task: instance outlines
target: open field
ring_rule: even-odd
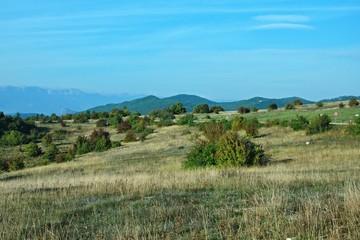
[[[264,167],[236,168],[223,169],[213,168],[193,170],[184,170],[181,165],[193,144],[197,129],[186,126],[173,126],[156,129],[144,142],[125,143],[120,147],[101,153],[90,153],[76,158],[75,161],[27,169],[0,175],[0,239],[283,239],[294,236],[298,239],[360,239],[360,138],[344,135],[341,128],[325,133],[309,136],[302,132],[294,132],[290,128],[276,127],[260,129],[260,137],[252,140],[261,144],[272,157],[271,165]],[[85,124],[80,131],[87,131]],[[117,139],[122,136],[113,134]]]

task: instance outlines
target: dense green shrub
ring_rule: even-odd
[[[173,120],[169,119],[160,119],[157,123],[156,125],[159,127],[173,126],[172,125],[174,124]]]
[[[56,145],[54,144],[50,144],[46,149],[44,156],[44,158],[51,162],[54,162],[57,154],[61,153],[60,152]]]
[[[79,136],[77,139],[75,145],[74,143],[74,147],[76,154],[81,155],[81,154],[85,154],[92,151],[93,149],[93,147],[90,141],[87,137],[83,136]]]
[[[105,131],[105,130],[101,128],[97,130],[96,129],[92,132],[90,136],[89,136],[92,149],[98,152],[106,151],[106,150],[110,149],[112,144],[111,143],[110,136],[109,132]]]
[[[260,165],[264,165],[268,162],[268,158],[265,154],[265,152],[261,146],[256,144],[252,142],[248,139],[239,137],[236,133],[228,133],[221,138],[218,148],[216,152],[216,161],[217,165],[224,166],[245,166]]]
[[[193,109],[193,113],[210,113],[210,110],[208,104],[200,104],[194,107],[196,108]]]
[[[244,123],[246,120],[245,118],[241,117],[235,117],[231,122],[231,130],[235,132],[239,131],[243,129]]]
[[[321,102],[317,102],[316,105],[316,106],[320,108],[324,106],[324,103],[320,101]]]
[[[204,142],[200,142],[193,148],[187,156],[187,160],[184,163],[184,167],[187,168],[192,168],[201,167],[212,166],[216,165],[215,154],[216,154],[216,150],[217,148],[215,144],[211,143]]]
[[[23,157],[18,157],[20,156],[16,157],[15,158],[8,161],[9,169],[10,171],[14,171],[24,169],[25,167],[25,163]]]
[[[53,139],[52,134],[48,133],[44,135],[42,139],[42,143],[44,146],[48,146],[53,143]]]
[[[253,112],[258,112],[259,110],[260,109],[256,107],[252,107],[251,110]]]
[[[41,155],[42,155],[42,151],[41,149],[36,143],[32,142],[26,146],[25,149],[25,155],[28,157],[37,157]]]
[[[304,104],[303,103],[300,99],[296,99],[294,102],[295,107],[296,106],[300,106]]]
[[[242,106],[242,108],[241,106],[238,110],[238,114],[239,113],[243,114],[250,113],[250,108]]]
[[[19,131],[13,130],[9,131],[8,131],[3,134],[0,140],[0,144],[6,146],[15,146],[28,143],[29,141],[28,137],[23,133]]]
[[[359,102],[355,99],[357,98],[352,98],[351,100],[350,98],[348,105],[351,107],[355,107],[359,105]]]
[[[170,107],[169,109],[171,113],[176,114],[181,114],[186,113],[186,109],[183,105],[182,103],[177,103],[171,106]]]
[[[273,103],[269,105],[268,108],[269,111],[275,110],[279,109],[278,108],[277,104]]]
[[[309,123],[308,119],[303,116],[300,115],[296,115],[298,116],[290,121],[290,126],[294,131],[305,130],[307,127]]]
[[[330,127],[331,120],[329,116],[325,114],[323,115],[321,114],[317,116],[312,117],[306,131],[307,134],[314,134],[324,132],[329,130],[331,126]]]
[[[73,116],[74,123],[75,122],[76,123],[87,123],[89,119],[90,115],[89,117],[86,113],[79,113]]]
[[[182,116],[177,120],[177,124],[180,125],[185,125],[194,126],[195,124],[195,122],[194,122],[196,118],[195,117],[193,114],[187,114],[183,116]]]
[[[339,102],[339,108],[344,108],[345,106],[345,104],[341,102],[340,104]]]
[[[251,118],[249,119],[245,119],[244,123],[243,124],[243,130],[245,130],[246,134],[250,136],[254,137],[258,134],[260,126],[260,124],[256,118]]]
[[[353,135],[360,135],[360,117],[356,117],[355,120],[354,118],[351,124],[347,126],[346,131],[348,134]]]
[[[295,104],[294,104],[290,102],[285,105],[285,110],[291,110],[295,109]]]
[[[213,106],[210,108],[210,112],[217,114],[219,114],[219,112],[224,111],[223,107],[216,105],[217,106]]]
[[[221,136],[225,134],[226,131],[222,123],[211,122],[209,123],[204,123],[201,128],[206,138],[210,143],[214,143],[218,141],[221,137]]]

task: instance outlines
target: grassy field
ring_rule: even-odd
[[[157,129],[143,142],[125,143],[120,147],[101,153],[90,153],[77,158],[71,162],[48,165],[0,175],[0,239],[285,239],[289,237],[299,239],[360,239],[360,138],[345,135],[341,128],[325,133],[310,136],[283,127],[261,128],[259,137],[252,140],[262,145],[272,157],[272,163],[265,167],[233,168],[223,169],[213,168],[193,170],[184,170],[181,165],[193,144],[198,129],[185,126],[172,126]],[[85,125],[71,134],[70,138],[81,132],[90,130],[93,125]],[[121,139],[122,135],[112,134],[112,138]]]

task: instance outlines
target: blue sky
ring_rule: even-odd
[[[200,95],[213,100],[238,100],[257,96],[278,98],[292,96],[298,96],[313,100],[348,95],[360,95],[360,2],[356,0],[302,0],[226,0],[140,1],[48,0],[0,0],[0,86],[38,86],[50,88],[78,88],[85,91],[109,94],[152,94],[162,97],[183,93]]]

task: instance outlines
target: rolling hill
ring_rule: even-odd
[[[284,106],[289,102],[294,102],[294,100],[299,99],[305,104],[315,103],[314,102],[304,99],[297,97],[293,97],[277,99],[273,99],[257,97],[252,98],[247,100],[243,100],[232,102],[217,102],[213,101],[194,95],[179,94],[175,96],[164,98],[159,98],[155,96],[149,96],[130,101],[128,101],[116,104],[109,104],[88,109],[90,111],[94,111],[98,112],[103,111],[110,111],[115,108],[120,109],[126,107],[132,112],[139,112],[143,114],[147,114],[154,110],[163,109],[169,107],[174,104],[181,102],[187,110],[190,113],[196,105],[201,104],[207,104],[211,107],[212,106],[219,105],[223,107],[225,111],[237,110],[240,106],[252,107],[256,107],[260,109],[267,108],[270,104],[275,103],[280,107]]]

